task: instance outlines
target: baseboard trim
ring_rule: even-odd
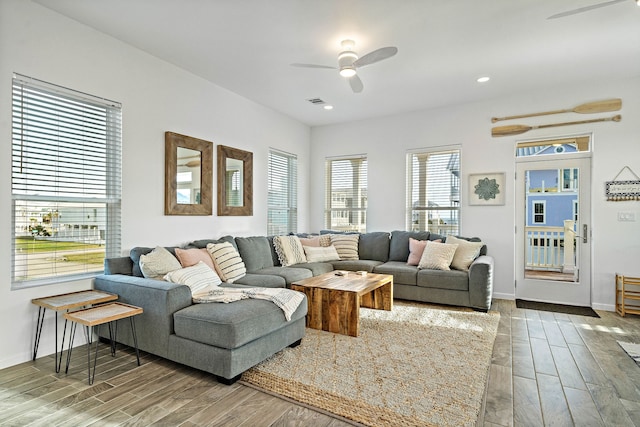
[[[610,304],[606,304],[592,303],[592,307],[594,310],[598,310],[614,312],[615,310],[615,305]]]
[[[515,294],[500,293],[496,293],[494,291],[493,295],[493,298],[498,299],[511,300],[515,300]]]

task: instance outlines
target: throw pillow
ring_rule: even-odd
[[[300,241],[303,246],[320,247],[327,247],[331,245],[331,240],[330,235],[319,235],[321,236],[316,236],[305,238],[300,237]]]
[[[417,266],[419,263],[428,240],[417,240],[409,237],[409,255],[407,260],[407,264]]]
[[[335,247],[338,254],[341,260],[358,260],[359,258],[358,246],[359,238],[359,234],[331,234],[331,244]]]
[[[308,262],[323,262],[336,261],[340,259],[340,258],[334,246],[321,247],[307,246],[303,246],[306,257]]]
[[[232,244],[228,242],[215,244],[211,243],[207,244],[207,250],[213,260],[215,269],[221,280],[230,283],[246,275],[246,267],[239,254]]]
[[[201,261],[195,265],[173,271],[164,276],[165,280],[174,283],[185,285],[190,288],[193,298],[197,295],[206,294],[214,288],[221,284],[221,280],[218,276],[208,265]]]
[[[166,249],[164,247],[158,246],[149,253],[141,256],[139,262],[142,273],[145,278],[162,279],[164,275],[172,271],[182,268],[179,261]]]
[[[419,263],[426,245],[427,240],[417,240],[409,237],[409,251],[410,251],[407,263],[409,265],[417,266]],[[440,238],[435,240],[431,240],[435,243],[441,243],[442,241]]]
[[[417,268],[422,269],[450,270],[450,266],[456,250],[458,246],[457,244],[437,243],[431,241],[427,241],[421,258]]]
[[[464,239],[460,239],[453,236],[448,236],[445,241],[450,244],[456,244],[458,245],[451,265],[454,269],[466,271],[468,270],[472,262],[479,256],[481,248],[485,244],[482,242],[471,242]]]
[[[301,263],[306,263],[307,261],[304,250],[299,237],[295,236],[275,236],[273,239],[274,246],[279,259],[282,266],[288,266]]]
[[[212,258],[206,249],[184,249],[176,248],[176,256],[180,262],[182,267],[187,267],[195,265],[201,261],[203,262],[213,270],[215,270]]]

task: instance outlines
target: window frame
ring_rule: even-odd
[[[429,231],[436,234],[447,235],[459,235],[461,223],[460,222],[461,202],[460,198],[462,185],[460,167],[462,153],[460,145],[452,145],[408,150],[406,154],[406,187],[405,230],[410,231]],[[432,200],[437,195],[431,192],[431,201],[428,194],[424,194],[424,203],[420,203],[420,191],[429,192],[428,182],[442,179],[449,179],[447,189],[444,194],[437,192],[439,197],[449,198],[449,204],[445,206],[436,205]],[[428,161],[431,156],[458,156],[449,158],[445,168],[449,171],[448,175],[440,176],[444,171],[435,172],[429,177]],[[448,224],[439,213],[448,212]],[[414,188],[417,184],[419,193],[414,195]],[[423,173],[425,174],[424,178],[419,177]],[[439,166],[435,163],[432,168]],[[420,161],[424,161],[422,168]],[[434,213],[436,222],[434,223]]]
[[[104,262],[97,263],[96,256],[101,260],[120,255],[121,246],[122,136],[122,107],[119,103],[14,73],[12,80],[12,156],[11,183],[12,204],[11,271],[11,289],[20,289],[91,278],[104,272]],[[47,254],[43,262],[34,264],[29,258],[38,245],[42,254]],[[28,236],[35,243],[30,252],[24,253],[24,238]],[[77,269],[68,269],[67,258],[77,258]],[[69,244],[80,246],[78,253],[70,253]]]
[[[268,175],[267,182],[268,186],[267,207],[267,235],[279,235],[293,233],[297,233],[298,219],[297,192],[298,178],[297,171],[298,167],[297,162],[297,155],[292,153],[273,148],[269,148],[268,159]],[[282,191],[281,187],[276,188],[275,173],[281,169],[285,172],[277,177],[286,180],[285,198],[276,198],[273,192]],[[273,222],[273,218],[277,216],[282,216],[282,211],[284,211],[285,222],[284,227],[276,228],[277,224]],[[286,162],[286,167],[280,167],[275,163],[277,158],[279,162]],[[276,199],[285,203],[276,204]]]
[[[532,208],[531,215],[532,213],[531,223],[533,226],[542,225],[546,225],[546,200],[533,200],[531,210]],[[536,205],[541,206],[542,208],[542,213],[536,212]],[[535,217],[540,215],[542,216],[542,221],[537,221]]]
[[[366,224],[368,204],[368,160],[366,154],[348,155],[325,158],[325,204],[324,219],[325,229],[348,232],[366,232]],[[335,181],[339,178],[346,180],[351,173],[351,185],[343,185],[339,187]],[[357,170],[358,189],[354,189],[353,183],[354,179],[353,173]],[[345,162],[351,162],[351,172],[346,168]],[[357,204],[347,205],[357,198]],[[358,169],[353,168],[357,163]],[[341,204],[345,206],[337,206]]]

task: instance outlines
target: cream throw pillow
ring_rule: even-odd
[[[450,266],[457,248],[458,244],[438,243],[427,241],[420,261],[418,265],[418,269],[427,269],[450,270]]]
[[[222,281],[232,283],[236,280],[246,275],[246,267],[238,252],[231,243],[226,242],[215,244],[211,243],[207,244],[207,250],[213,260],[216,271]]]
[[[358,249],[359,235],[357,234],[331,234],[331,244],[335,247],[338,254],[341,260],[359,260],[359,255]]]
[[[471,242],[464,239],[460,239],[453,236],[448,236],[446,239],[446,243],[458,245],[451,266],[453,268],[459,270],[467,271],[474,260],[479,256],[481,248],[485,244],[482,242]]]
[[[322,247],[326,247],[331,245],[331,239],[329,234],[325,234],[323,235],[315,236],[307,238],[300,238],[300,241],[303,246]]]
[[[303,246],[307,260],[307,262],[323,262],[336,261],[340,259],[340,258],[334,246],[320,247],[307,246]]]
[[[302,244],[298,236],[275,236],[273,239],[275,250],[282,266],[288,266],[301,263],[306,263],[307,261]]]
[[[222,283],[221,280],[213,270],[203,262],[199,261],[196,265],[176,270],[169,273],[164,276],[164,279],[170,282],[185,285],[191,289],[192,297],[193,299],[197,295],[206,294]]]
[[[149,253],[141,256],[139,262],[142,273],[145,278],[150,278],[162,280],[165,275],[170,272],[182,268],[180,263],[173,254],[163,247],[158,246]]]

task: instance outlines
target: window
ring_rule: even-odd
[[[578,168],[573,168],[571,169],[561,169],[561,191],[567,192],[569,191],[573,192],[577,191],[578,175]]]
[[[121,109],[120,104],[49,84],[24,76],[14,75],[12,98],[12,225],[12,287],[17,288],[90,277],[102,271],[105,257],[120,256],[121,154]]]
[[[444,235],[459,235],[460,179],[460,149],[449,149],[447,150],[411,152],[407,154],[407,186],[406,229],[412,231],[427,231]]]
[[[518,142],[516,148],[516,157],[522,157],[533,156],[567,154],[590,151],[590,136],[580,136],[578,137],[561,139],[528,141]]]
[[[326,179],[325,216],[325,227],[332,230],[366,232],[367,188],[367,158],[363,155],[327,159],[325,174]]]
[[[270,149],[268,163],[268,215],[267,234],[272,235],[281,235],[297,232],[297,156],[273,149]]]
[[[546,224],[546,201],[542,200],[540,201],[533,201],[533,224]]]

